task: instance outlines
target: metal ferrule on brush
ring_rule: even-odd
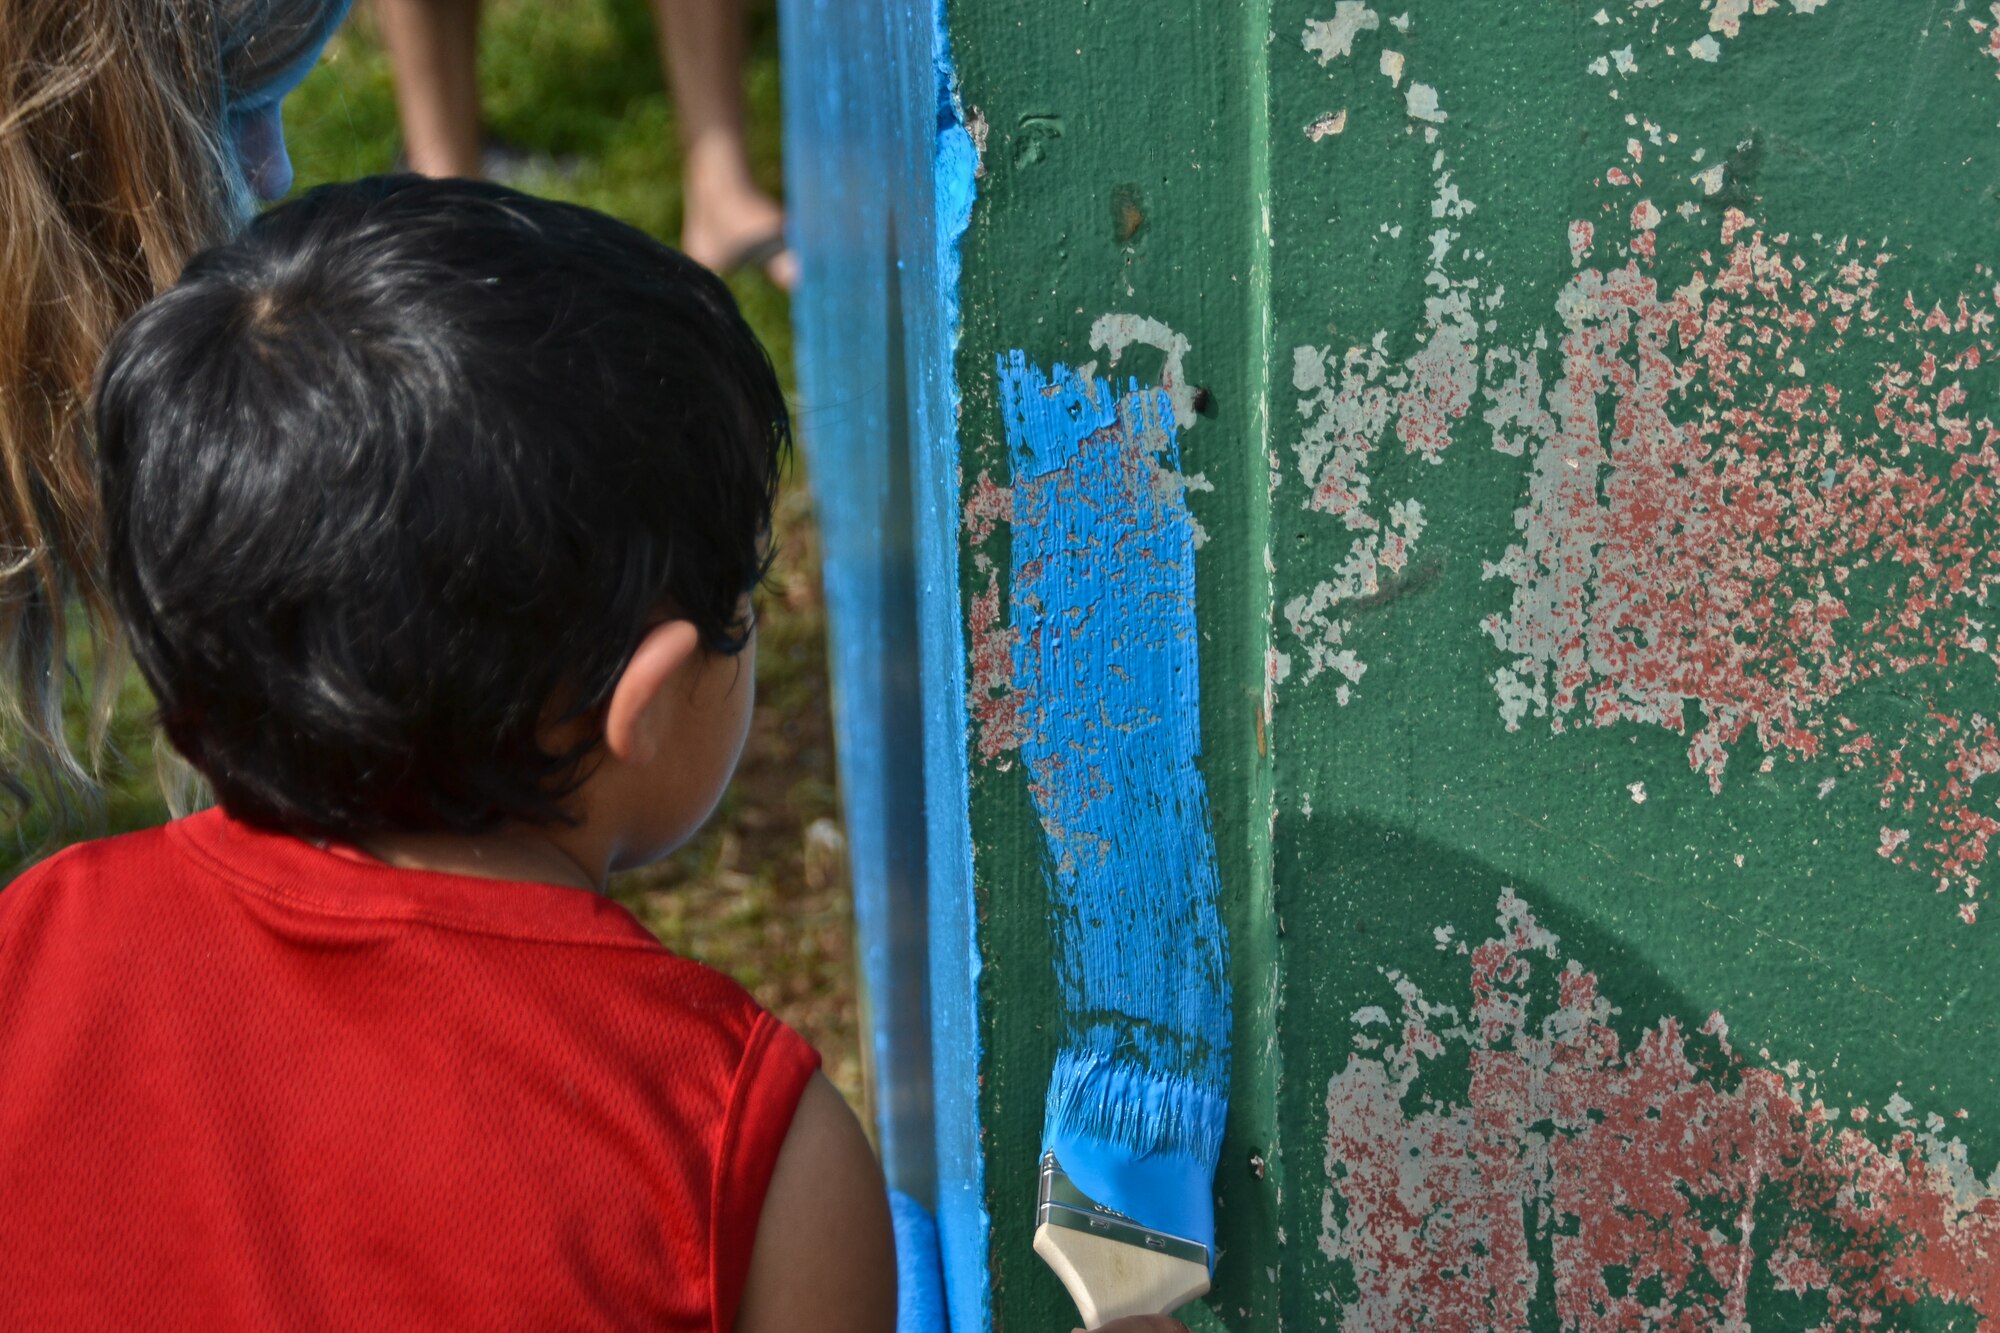
[[[1117,1211],[1097,1203],[1075,1186],[1051,1151],[1041,1158],[1036,1224],[1085,1232],[1210,1267],[1209,1248],[1200,1242],[1150,1228]]]

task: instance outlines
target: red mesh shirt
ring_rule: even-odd
[[[774,1160],[818,1057],[723,975],[668,953],[619,905],[578,889],[407,871],[342,857],[207,813],[155,830],[72,848],[0,890],[0,1329],[731,1329]]]

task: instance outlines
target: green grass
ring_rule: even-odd
[[[817,543],[803,481],[794,475],[780,499],[774,586],[760,600],[759,700],[743,765],[717,816],[698,838],[659,866],[619,877],[613,891],[671,947],[729,971],[820,1047],[834,1081],[857,1102],[861,1094],[849,902],[833,772]],[[550,156],[553,169],[518,183],[537,192],[606,210],[672,243],[680,230],[681,194],[672,105],[663,85],[658,46],[645,0],[489,0],[481,40],[482,96],[490,132],[524,149]],[[325,60],[286,105],[286,123],[300,189],[389,169],[400,147],[390,71],[365,5],[330,46]],[[156,779],[149,695],[134,674],[126,679],[113,725],[103,820],[85,832],[115,832],[157,823],[168,816]],[[775,18],[765,2],[752,6],[746,87],[755,171],[774,195],[781,187]],[[730,278],[745,315],[769,349],[789,392],[792,383],[789,303],[760,273]],[[51,845],[47,811],[14,820],[13,868]],[[82,704],[76,700],[71,724],[81,740]]]
[[[489,133],[527,150],[576,161],[576,168],[525,181],[535,192],[603,209],[671,243],[678,237],[682,203],[672,104],[662,79],[659,49],[646,0],[489,0],[482,28],[480,58],[482,98]],[[389,66],[364,6],[329,48],[326,60],[286,104],[286,125],[300,187],[389,170],[400,146]],[[749,16],[750,53],[745,73],[753,169],[764,188],[781,193],[779,82],[775,17],[770,3],[752,1]],[[790,313],[783,293],[754,273],[731,280],[738,300],[790,384]]]

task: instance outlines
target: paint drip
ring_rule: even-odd
[[[1145,1225],[1213,1247],[1212,1180],[1226,1115],[1230,1021],[1227,944],[1205,784],[1198,769],[1200,704],[1194,576],[1196,526],[1187,507],[1170,395],[1129,382],[1123,395],[1093,377],[1058,366],[1046,376],[1017,351],[999,361],[1000,390],[1012,468],[1010,593],[1013,682],[1011,723],[1045,839],[1063,1030],[1046,1106],[1043,1151],[1053,1151],[1078,1189]]]

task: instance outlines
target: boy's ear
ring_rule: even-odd
[[[652,725],[668,683],[700,652],[700,632],[692,622],[678,619],[664,622],[649,630],[632,655],[612,691],[605,713],[604,742],[612,756],[622,762],[649,762],[658,750],[658,729]]]

